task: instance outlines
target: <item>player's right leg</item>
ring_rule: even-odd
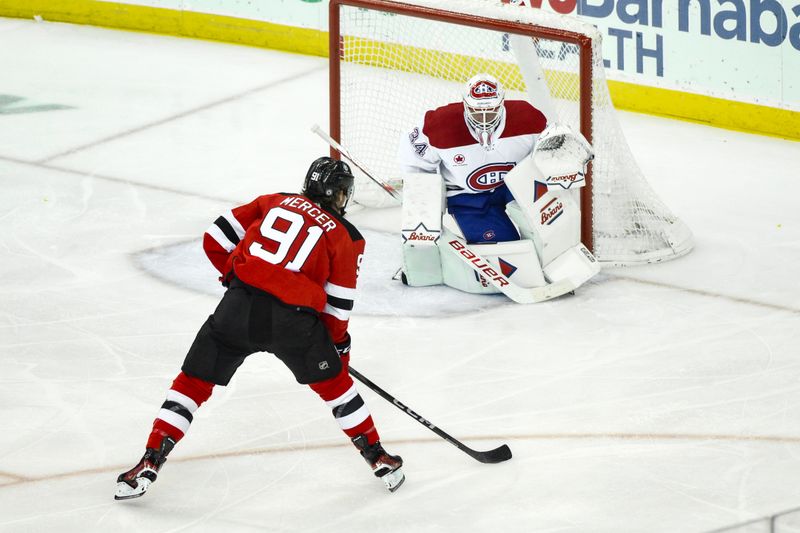
[[[402,484],[405,478],[402,468],[403,462],[402,457],[388,454],[384,449],[380,441],[380,437],[374,424],[371,414],[348,372],[349,354],[342,358],[342,369],[338,375],[330,379],[308,385],[326,402],[343,432],[348,436],[371,468],[375,476],[381,479],[392,493]]]
[[[402,471],[403,460],[400,456],[388,454],[379,441],[369,444],[366,435],[360,434],[351,440],[359,450],[362,456],[372,469],[375,476],[381,478],[390,492],[397,490],[404,481],[405,477]]]
[[[326,403],[343,432],[350,438],[370,465],[375,475],[383,480],[391,492],[399,487],[404,478],[401,470],[402,460],[399,456],[389,456],[383,449],[369,410],[359,393],[348,371],[349,354],[339,355],[324,324],[316,314],[282,306],[275,306],[272,315],[274,327],[283,334],[274,337],[267,349],[276,355],[291,371],[299,383],[309,385]]]
[[[169,437],[165,437],[162,441],[158,449],[148,447],[138,464],[128,471],[119,475],[117,479],[117,488],[114,496],[116,500],[122,500],[136,498],[144,494],[151,484],[156,480],[158,472],[166,460],[169,453],[175,445],[175,441]]]

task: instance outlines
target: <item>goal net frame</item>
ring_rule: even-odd
[[[541,39],[574,45],[578,51],[578,127],[586,139],[593,145],[595,88],[597,84],[596,73],[601,37],[596,28],[573,17],[552,14],[506,3],[487,8],[505,10],[505,17],[514,9],[527,17],[495,19],[490,11],[483,13],[482,5],[492,5],[492,0],[484,0],[477,12],[461,12],[447,7],[460,4],[455,0],[450,0],[449,4],[439,0],[329,0],[329,49],[330,133],[332,138],[342,143],[342,63],[345,58],[346,38],[342,33],[341,8],[367,10],[469,27],[522,37],[528,40]],[[676,218],[678,238],[664,237],[668,245],[666,251],[652,252],[609,258],[598,256],[599,261],[616,264],[631,264],[660,261],[680,256],[691,250],[691,232]],[[590,250],[595,251],[594,202],[594,163],[589,163],[586,174],[586,185],[578,191],[581,210],[581,240]],[[353,152],[354,158],[362,156],[344,141],[343,145]],[[478,6],[476,0],[463,0],[463,4]],[[652,213],[654,220],[663,217],[657,209]],[[543,23],[531,22],[531,11],[536,11],[535,18]],[[600,73],[604,89],[607,93],[604,73]],[[338,151],[331,147],[331,156],[339,157]],[[649,212],[648,205],[638,208]],[[384,179],[397,176],[377,176]],[[532,85],[527,82],[529,95]],[[530,74],[524,73],[526,83]],[[537,108],[542,100],[537,98]],[[454,93],[454,101],[460,96]],[[637,204],[635,197],[631,204]],[[614,110],[609,98],[609,106]],[[670,217],[671,213],[664,207]]]

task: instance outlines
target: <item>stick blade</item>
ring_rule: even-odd
[[[512,458],[512,453],[510,449],[507,445],[503,444],[502,446],[488,451],[477,451],[470,455],[480,462],[488,464],[500,463],[508,460]]]

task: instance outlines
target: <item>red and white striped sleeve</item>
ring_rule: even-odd
[[[230,268],[228,262],[231,254],[244,237],[248,227],[254,222],[259,219],[262,212],[260,198],[226,212],[217,218],[204,234],[203,247],[207,256],[216,269],[224,276],[229,272]]]
[[[335,344],[343,342],[347,339],[347,329],[357,292],[356,288],[359,269],[365,246],[364,238],[348,223],[351,241],[338,248],[332,258],[330,275],[324,286],[327,300],[321,315],[321,319],[328,329]]]

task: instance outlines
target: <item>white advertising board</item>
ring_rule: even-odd
[[[520,9],[537,9],[576,16],[597,26],[604,35],[603,55],[609,79],[795,111],[800,111],[800,0],[503,0],[518,5]],[[115,2],[235,17],[309,29],[327,30],[328,2],[323,0],[106,0]]]
[[[604,34],[604,56],[608,77],[633,83],[800,111],[800,0],[518,0],[523,6],[574,15],[596,25]]]

